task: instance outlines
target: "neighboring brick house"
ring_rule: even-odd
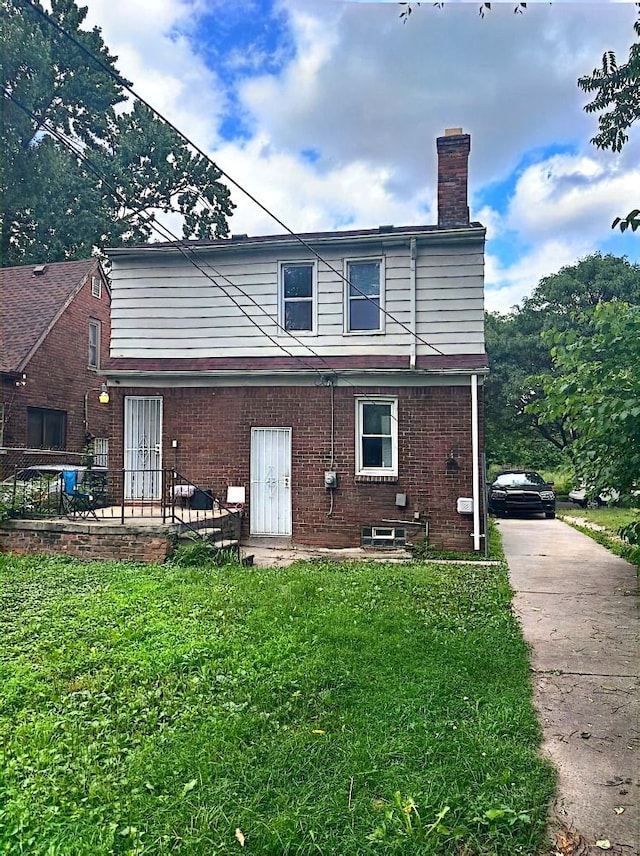
[[[466,190],[470,136],[455,128],[438,140],[438,225],[305,234],[302,243],[290,235],[152,244],[110,250],[112,294],[112,341],[106,373],[113,395],[112,452],[114,465],[154,472],[172,466],[188,479],[224,497],[227,485],[244,485],[248,507],[243,535],[290,539],[295,543],[338,547],[395,544],[424,537],[441,548],[479,550],[483,545],[481,480],[482,384],[487,368],[484,340],[483,272],[485,228],[469,221]],[[133,502],[140,499],[132,479],[126,497]],[[163,485],[148,483],[145,495],[160,494]]]
[[[0,268],[0,453],[0,464],[5,474],[14,466],[60,459],[60,450],[79,454],[85,446],[87,429],[98,439],[99,452],[106,453],[110,417],[107,408],[98,404],[102,360],[108,352],[110,329],[110,292],[108,283],[98,259]]]

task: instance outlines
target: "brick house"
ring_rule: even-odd
[[[455,128],[438,139],[438,224],[306,234],[299,239],[287,234],[218,240],[158,243],[107,251],[112,267],[112,333],[110,358],[105,368],[113,400],[112,447],[114,465],[133,470],[173,467],[187,479],[223,498],[228,485],[244,486],[247,505],[243,536],[291,539],[292,543],[338,547],[400,544],[427,536],[431,544],[450,549],[481,549],[483,536],[481,484],[482,386],[487,364],[484,343],[483,273],[485,228],[470,220],[466,197],[470,137]],[[127,499],[139,499],[132,486]]]
[[[98,404],[102,360],[108,352],[110,331],[110,288],[98,259],[0,268],[0,454],[0,465],[6,475],[15,466],[61,459],[60,450],[79,454],[85,446],[87,430],[98,439],[98,450],[105,454],[110,420],[108,409]]]

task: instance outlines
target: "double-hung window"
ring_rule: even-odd
[[[99,367],[100,347],[100,322],[91,320],[89,324],[88,355],[88,367],[96,369]]]
[[[66,440],[66,412],[58,410],[27,407],[27,444],[29,448],[52,449],[64,449]]]
[[[314,262],[293,262],[280,264],[280,325],[285,331],[314,333],[316,326],[316,266]]]
[[[383,259],[363,259],[361,260],[347,260],[345,273],[346,281],[345,308],[345,329],[347,333],[360,332],[382,332],[384,328],[384,315],[381,311],[384,307],[384,270]]]
[[[356,402],[356,475],[368,476],[398,476],[398,471],[398,413],[397,399],[378,397],[357,397]]]

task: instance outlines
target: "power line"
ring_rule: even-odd
[[[3,86],[3,93],[21,110],[41,127],[57,139],[87,166],[104,184],[114,195],[117,201],[128,206],[128,202],[118,189],[109,183],[108,176],[98,167],[78,148],[76,143],[68,138],[51,125],[48,121],[36,115],[24,105],[11,93]],[[236,307],[260,332],[289,357],[298,361],[307,368],[318,374],[322,379],[323,375],[318,368],[304,361],[303,357],[293,354],[261,327],[255,319],[247,313],[234,297],[199,265],[194,254],[189,255],[190,248],[181,246],[179,240],[176,249],[214,285],[219,288]],[[159,223],[151,216],[140,214],[159,235],[166,239],[177,240],[175,234],[163,224]],[[239,286],[217,271],[210,265],[206,265],[259,308],[272,320],[274,320],[251,296],[246,294]],[[292,336],[296,342],[311,351],[314,356],[324,359],[296,337]]]
[[[227,180],[303,246],[318,260],[350,287],[376,306],[383,315],[397,324],[419,342],[443,357],[444,353],[420,336],[406,324],[397,318],[360,289],[325,259],[307,242],[230,175],[215,163],[207,153],[192,141],[169,120],[136,92],[122,76],[116,73],[98,57],[86,48],[46,12],[38,7],[32,0],[18,0],[28,6],[61,34],[68,39],[119,84],[181,138],[184,142],[209,163]]]
[[[206,264],[210,269],[236,289],[259,309],[285,333],[325,364],[327,373],[322,373],[318,368],[305,361],[303,357],[291,353],[278,341],[272,338],[243,308],[238,302],[197,263],[195,253],[187,254],[188,247],[183,247],[170,228],[158,222],[151,216],[138,212],[149,223],[150,227],[164,238],[168,236],[176,242],[177,248],[189,263],[202,273],[214,286],[218,287],[250,322],[278,348],[291,358],[300,362],[302,366],[317,374],[319,379],[315,386],[330,386],[332,390],[332,399],[336,379],[340,379],[345,385],[357,390],[358,386],[352,382],[327,362],[325,358],[280,325],[259,303],[225,275],[216,270],[212,265]],[[7,97],[34,122],[57,139],[88,167],[95,176],[102,181],[105,187],[112,192],[117,201],[129,208],[128,201],[120,191],[110,183],[107,174],[87,156],[76,141],[70,139],[60,132],[45,119],[36,115],[3,86],[3,94]],[[368,403],[376,404],[379,400],[360,392],[359,397]],[[392,422],[398,425],[400,421],[391,409],[389,416]]]

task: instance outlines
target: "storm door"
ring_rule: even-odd
[[[162,476],[162,397],[126,396],[124,404],[124,493],[126,501],[157,501],[161,498]]]
[[[251,482],[250,505],[250,527],[252,535],[290,536],[292,529],[291,478],[291,428],[251,428]]]

